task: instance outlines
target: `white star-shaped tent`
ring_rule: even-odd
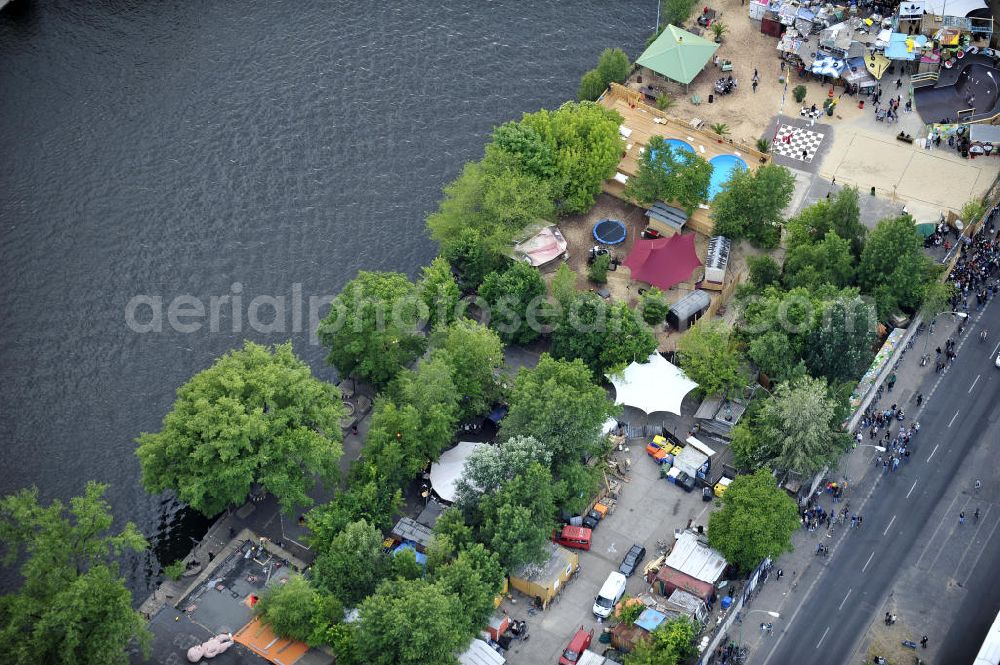
[[[685,395],[699,385],[690,380],[681,369],[669,362],[658,353],[654,353],[643,363],[632,362],[622,373],[607,376],[616,389],[616,404],[621,404],[639,409],[648,414],[662,411],[681,415],[681,404]]]

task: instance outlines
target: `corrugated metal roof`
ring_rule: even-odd
[[[680,321],[685,321],[690,317],[708,308],[711,303],[711,299],[707,292],[698,289],[691,292],[670,307],[670,312]]]
[[[432,530],[426,526],[417,522],[411,518],[405,517],[400,519],[392,529],[392,534],[397,537],[403,540],[407,540],[425,547],[428,545],[433,534]]]
[[[461,665],[505,665],[506,659],[484,641],[480,639],[473,639],[468,649],[457,657]]]
[[[678,536],[670,553],[666,559],[665,565],[694,578],[713,585],[720,578],[726,566],[726,561],[723,556],[716,551],[704,545],[691,532],[683,532]]]

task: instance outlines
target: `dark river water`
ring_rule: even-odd
[[[656,0],[323,2],[319,0],[214,2],[74,0],[18,0],[0,12],[0,439],[3,448],[0,493],[36,484],[45,500],[79,494],[88,478],[110,483],[108,497],[118,518],[134,520],[154,542],[153,554],[168,562],[184,554],[204,526],[166,498],[142,491],[133,440],[139,432],[157,430],[177,386],[245,338],[271,343],[289,339],[322,379],[334,378],[309,335],[311,299],[334,294],[360,269],[416,272],[437,250],[423,231],[423,219],[465,161],[478,158],[493,125],[573,97],[579,78],[605,46],[621,46],[634,58],[655,22]],[[202,328],[186,332],[169,322],[169,305],[180,295],[186,308],[205,306]],[[155,560],[131,563],[129,581],[141,593],[151,582]],[[242,302],[236,316],[221,299],[227,294]],[[207,319],[214,297],[218,312],[214,326]]]

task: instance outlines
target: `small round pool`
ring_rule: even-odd
[[[676,151],[682,151],[691,153],[695,153],[693,147],[685,141],[678,139],[668,138],[664,139],[664,143]]]
[[[749,167],[744,160],[734,155],[719,155],[708,161],[713,167],[708,194],[708,201],[714,200],[715,196],[721,191],[723,184],[729,181],[733,173],[736,169],[745,170]]]

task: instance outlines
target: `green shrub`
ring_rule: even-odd
[[[579,101],[593,101],[597,100],[607,87],[600,73],[597,69],[591,69],[585,73],[581,79],[577,94]]]
[[[661,291],[655,287],[652,287],[641,296],[640,307],[644,321],[651,325],[655,325],[663,323],[669,310],[669,305],[666,301]]]
[[[163,572],[165,577],[173,581],[178,581],[182,576],[186,569],[186,567],[183,560],[178,560],[164,567]]]
[[[793,90],[793,94],[794,98],[797,103],[801,103],[806,98],[807,92],[807,88],[802,85],[797,85]]]
[[[610,265],[610,256],[606,254],[597,257],[593,264],[588,268],[588,276],[591,281],[599,284],[603,284],[607,282],[607,275]]]

